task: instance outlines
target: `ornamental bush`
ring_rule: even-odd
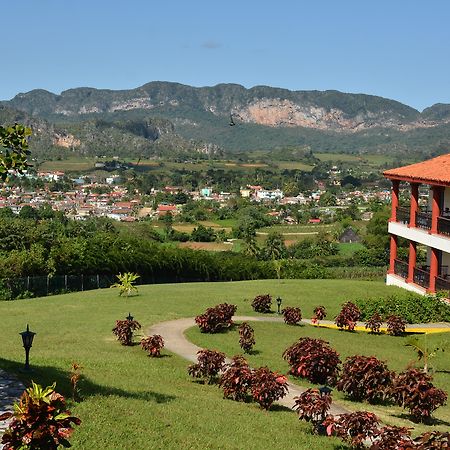
[[[351,398],[355,400],[367,400],[370,404],[385,399],[388,395],[391,387],[394,374],[389,371],[385,363],[372,356],[366,356],[355,355],[346,358],[341,375],[336,385],[337,389],[345,393]]]
[[[413,419],[418,422],[428,422],[433,412],[440,406],[445,405],[447,398],[447,393],[440,389],[434,387],[431,376],[417,369],[409,369],[395,376],[390,393],[392,399],[400,406],[409,410]]]
[[[247,322],[243,322],[239,327],[238,329],[240,338],[239,341],[240,346],[244,351],[245,353],[249,353],[252,349],[255,344],[254,331],[254,330]]]
[[[134,320],[116,320],[116,326],[112,330],[115,335],[122,345],[127,346],[131,346],[133,343],[133,332],[141,327],[140,323]]]
[[[360,318],[361,314],[359,309],[354,303],[350,302],[346,302],[342,307],[340,313],[336,316],[335,321],[336,325],[341,329],[346,329],[349,331],[353,331],[356,325],[356,323]]]
[[[387,318],[386,322],[387,322],[387,333],[393,336],[400,336],[405,333],[406,327],[405,329],[406,324],[405,320],[399,316],[395,315],[392,315]]]
[[[324,319],[325,318],[327,314],[326,309],[325,307],[320,305],[314,308],[314,314],[313,319],[315,319],[315,321],[319,321]]]
[[[232,358],[232,362],[225,366],[225,370],[220,377],[219,382],[219,386],[224,390],[224,398],[230,398],[237,401],[246,401],[249,395],[249,391],[251,387],[252,379],[252,371],[245,358],[240,355],[237,355]]]
[[[290,373],[294,376],[305,378],[314,383],[334,385],[336,381],[340,363],[339,355],[334,349],[330,347],[328,342],[320,339],[316,339],[303,337],[284,351],[283,358],[291,365]]]
[[[192,377],[206,380],[208,384],[212,384],[217,378],[219,373],[224,366],[225,362],[225,354],[221,352],[207,349],[197,351],[197,363],[193,364],[188,367],[188,372]]]
[[[293,409],[298,413],[300,420],[304,420],[313,424],[315,434],[319,432],[321,425],[327,416],[329,410],[332,402],[331,395],[329,394],[322,394],[317,388],[309,388],[299,396],[294,398],[295,402]]]
[[[227,328],[231,327],[233,323],[232,318],[237,309],[237,306],[231,304],[223,303],[207,309],[205,313],[195,317],[195,321],[198,326],[203,333],[215,333]]]
[[[284,322],[289,325],[296,325],[302,320],[302,316],[301,309],[297,307],[287,307],[282,310],[282,311],[284,318]]]
[[[266,294],[264,295],[259,295],[255,297],[251,304],[254,311],[262,313],[269,313],[271,312],[271,308],[272,298],[270,294]]]
[[[370,450],[418,450],[412,439],[411,436],[410,428],[393,426],[384,426],[376,432],[374,441],[370,447]]]
[[[365,328],[370,330],[371,333],[375,334],[379,334],[380,332],[380,328],[382,324],[382,318],[379,313],[375,313],[366,321],[365,326]]]
[[[260,407],[267,410],[269,409],[273,403],[286,395],[288,391],[288,387],[287,378],[283,375],[277,372],[273,372],[267,367],[261,367],[253,371],[251,386],[251,393],[254,400],[259,403]]]
[[[422,434],[413,441],[417,447],[414,448],[414,450],[448,450],[450,447],[450,432],[429,431]]]
[[[144,350],[148,352],[149,356],[154,357],[159,357],[161,349],[164,347],[164,341],[161,335],[153,335],[152,336],[148,336],[142,339],[141,342],[141,346]]]

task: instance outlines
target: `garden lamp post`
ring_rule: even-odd
[[[277,313],[280,314],[281,314],[281,307],[282,301],[281,297],[277,297],[276,301],[277,303]]]
[[[129,314],[126,318],[127,320],[131,322],[131,320],[132,322],[134,318],[131,314],[130,312]]]
[[[327,395],[331,394],[332,390],[332,389],[327,386],[323,386],[319,388],[319,393],[320,391],[321,396],[326,395]]]
[[[29,326],[27,323],[27,327],[26,331],[20,333],[23,342],[23,346],[25,350],[26,357],[24,370],[28,371],[30,370],[29,359],[29,353],[32,346],[33,340],[36,333],[33,332],[29,330]]]

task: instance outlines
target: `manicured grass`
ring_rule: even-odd
[[[305,316],[310,316],[313,306],[324,303],[331,317],[337,313],[340,303],[351,298],[372,295],[387,295],[400,290],[384,286],[381,282],[334,280],[263,280],[245,282],[176,284],[139,286],[139,296],[127,299],[118,297],[117,291],[108,289],[68,294],[37,299],[0,302],[0,315],[2,322],[0,341],[0,368],[16,372],[23,365],[24,353],[18,333],[29,323],[32,330],[37,332],[31,354],[31,361],[34,371],[30,377],[18,374],[25,381],[33,380],[43,384],[57,383],[57,389],[65,395],[70,395],[68,372],[72,361],[81,362],[86,379],[81,385],[84,402],[70,405],[72,412],[84,421],[74,434],[72,441],[74,449],[220,449],[263,448],[286,449],[300,442],[304,448],[321,449],[336,448],[337,441],[309,435],[309,425],[300,423],[292,412],[279,407],[268,413],[259,410],[255,404],[243,404],[224,400],[218,387],[200,385],[190,380],[186,371],[188,362],[166,351],[163,358],[151,359],[138,347],[122,347],[114,338],[111,332],[116,319],[123,319],[130,311],[143,326],[143,332],[154,323],[177,318],[195,316],[210,306],[226,301],[238,304],[238,314],[251,314],[250,301],[255,295],[268,292],[283,297],[285,305],[302,304]],[[273,342],[278,341],[277,328],[268,331]],[[232,335],[222,335],[224,344]],[[323,329],[322,333],[340,333]],[[261,340],[258,329],[257,340]]]
[[[296,224],[290,225],[283,225],[275,225],[258,229],[258,232],[267,233],[273,232],[275,231],[284,234],[291,233],[289,234],[302,233],[308,233],[312,234],[316,233],[320,231],[328,232],[332,232],[337,226],[336,224],[323,224],[313,225],[315,224],[307,225],[300,225]]]
[[[361,243],[340,243],[338,244],[339,248],[339,254],[342,256],[350,256],[352,255],[359,250],[361,250],[365,248],[365,246]]]
[[[54,161],[46,161],[39,165],[39,171],[83,171],[88,170],[94,168],[95,160],[91,158],[71,158],[66,160]]]

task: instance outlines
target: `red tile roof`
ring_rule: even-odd
[[[394,169],[390,169],[383,172],[385,177],[392,179],[415,182],[422,182],[428,184],[450,186],[450,154],[446,154],[429,160]]]

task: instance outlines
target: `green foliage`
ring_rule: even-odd
[[[0,155],[0,178],[3,182],[7,180],[9,170],[14,170],[20,173],[28,167],[27,158],[30,153],[28,150],[28,138],[32,133],[30,128],[17,124],[7,127],[0,126],[0,148],[2,148]]]
[[[366,320],[376,313],[379,313],[385,321],[391,315],[396,315],[401,317],[409,323],[446,322],[450,322],[450,305],[433,296],[422,296],[417,294],[409,293],[405,295],[393,295],[383,298],[376,298],[356,299],[355,302],[361,311],[361,319]]]
[[[125,295],[125,297],[129,297],[133,292],[137,294],[139,289],[133,285],[140,276],[138,274],[127,272],[123,274],[116,275],[119,281],[110,286],[113,288],[119,288],[119,296]]]
[[[210,227],[206,227],[201,224],[194,228],[194,229],[191,234],[191,240],[197,242],[214,242],[216,239],[216,234],[212,228]]]
[[[281,233],[272,230],[269,234],[265,242],[264,246],[261,250],[261,253],[264,259],[271,260],[277,260],[285,258],[287,254],[287,249],[284,242],[284,239]]]

